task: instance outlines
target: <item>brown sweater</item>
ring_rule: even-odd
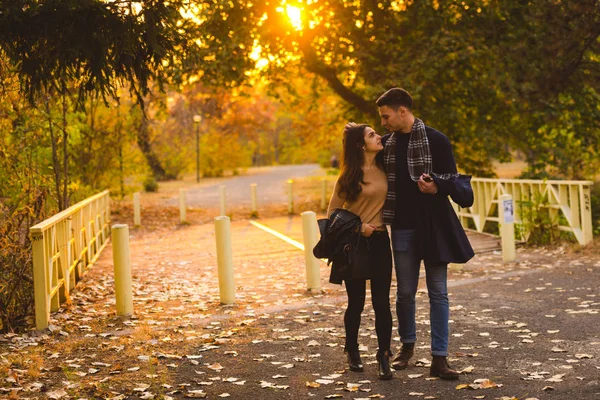
[[[363,180],[366,184],[361,184],[362,190],[355,201],[350,203],[346,202],[345,198],[339,194],[339,186],[337,180],[328,208],[328,216],[335,208],[344,208],[352,212],[360,217],[362,222],[372,224],[378,226],[378,230],[385,230],[385,226],[383,223],[382,211],[387,192],[387,180],[385,172],[377,168],[367,170],[363,169],[364,173]]]

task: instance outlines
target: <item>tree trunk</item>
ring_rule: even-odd
[[[63,123],[63,164],[63,187],[62,198],[64,209],[68,208],[70,203],[68,191],[68,180],[69,182],[68,173],[68,143],[67,120],[67,115],[66,92],[66,86],[63,81],[62,105],[63,107],[62,111]]]
[[[148,164],[151,169],[153,175],[156,180],[164,180],[166,173],[159,160],[152,148],[149,136],[148,121],[143,115],[139,128],[137,132],[137,143],[145,158]]]
[[[61,191],[61,173],[58,156],[57,145],[56,139],[54,133],[53,120],[52,122],[51,109],[48,100],[44,102],[47,116],[52,149],[53,170],[54,176],[56,194],[59,211],[65,210],[62,200]]]

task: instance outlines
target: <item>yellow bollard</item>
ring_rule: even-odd
[[[133,195],[134,215],[134,226],[141,226],[141,211],[140,200],[140,196],[139,192],[135,192]]]
[[[220,216],[225,216],[226,214],[226,186],[222,185],[221,185],[219,189],[220,189]]]
[[[500,195],[498,206],[498,213],[499,219],[503,261],[508,262],[514,261],[516,258],[515,237],[514,232],[514,208],[512,195],[508,194]]]
[[[220,302],[225,305],[233,304],[235,301],[235,288],[233,272],[232,251],[230,225],[230,218],[226,216],[220,216],[215,218],[215,230],[217,253],[218,273],[218,277],[220,297]]]
[[[251,190],[251,217],[256,218],[254,217],[258,217],[257,206],[257,185],[258,184],[254,183],[250,184]]]
[[[320,207],[321,205],[321,211],[326,211],[327,207],[327,182],[326,178],[322,178],[321,183],[321,202]]]
[[[292,181],[291,179],[287,181],[288,187],[288,214],[293,214],[293,179]]]
[[[179,203],[180,209],[180,223],[185,223],[186,221],[186,206],[187,190],[185,189],[180,189]]]
[[[318,241],[318,228],[316,214],[311,211],[306,211],[301,214],[302,220],[305,258],[307,282],[307,289],[312,292],[320,292],[321,287],[320,278],[320,262],[313,254],[313,249]]]
[[[116,306],[117,315],[124,316],[133,314],[133,305],[132,284],[129,247],[129,232],[128,225],[124,224],[117,224],[112,226],[113,257]]]

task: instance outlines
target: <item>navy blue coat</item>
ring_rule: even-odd
[[[456,186],[458,182],[451,180],[443,180],[433,176],[439,192],[434,195],[419,192],[415,210],[403,210],[396,208],[395,212],[410,212],[416,214],[416,239],[417,253],[421,259],[428,260],[434,263],[442,264],[453,263],[465,263],[474,256],[474,251],[456,214],[447,196],[463,189]],[[433,173],[438,174],[456,173],[456,166],[449,141],[445,135],[430,127],[426,127],[426,131],[430,144],[430,148],[433,161]],[[385,147],[389,134],[381,139]],[[403,196],[400,187],[395,196]]]

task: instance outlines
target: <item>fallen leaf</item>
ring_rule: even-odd
[[[186,398],[206,398],[207,394],[201,390],[190,390],[192,391],[188,391],[185,395]]]
[[[486,380],[480,383],[480,387],[483,389],[499,387],[500,386],[492,381],[486,379]]]
[[[144,384],[136,384],[138,385],[137,387],[132,390],[138,392],[143,392],[150,388],[150,385]]]
[[[213,370],[217,372],[220,372],[224,367],[219,363],[214,363],[210,365],[209,364],[208,368]]]
[[[46,396],[51,399],[59,399],[67,395],[67,393],[66,391],[62,389],[58,389],[58,390],[46,393]]]
[[[469,366],[459,371],[460,374],[472,373],[474,370],[474,366]]]
[[[565,374],[557,374],[548,379],[546,379],[546,382],[561,382],[563,381],[562,377],[563,378]]]
[[[325,385],[331,384],[335,382],[334,380],[320,379],[318,379],[314,381],[320,384]]]

